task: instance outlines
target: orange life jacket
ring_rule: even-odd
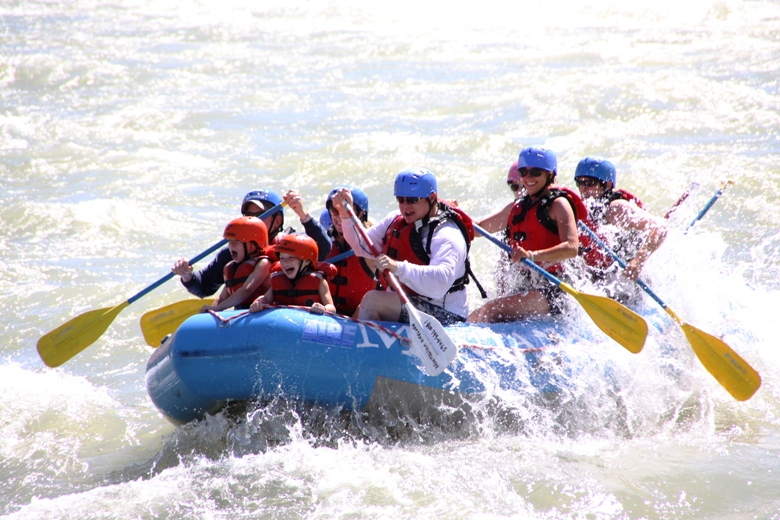
[[[263,256],[249,258],[239,263],[231,260],[223,269],[224,284],[229,296],[233,294],[242,287],[255,268],[258,262],[269,257]],[[236,306],[235,309],[248,309],[252,302],[267,291],[270,286],[270,284],[267,276],[249,297]]]

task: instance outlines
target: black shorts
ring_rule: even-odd
[[[499,296],[506,296],[514,294],[519,294],[533,291],[537,291],[544,296],[547,301],[550,315],[558,315],[563,313],[565,304],[565,300],[564,291],[540,276],[527,270],[514,272],[504,273],[504,275],[500,280],[502,284]]]
[[[565,301],[564,291],[557,286],[551,284],[535,289],[540,292],[546,299],[549,307],[549,311],[551,315],[558,315],[562,314]]]
[[[430,302],[424,298],[413,296],[409,298],[410,302],[415,309],[430,315],[439,321],[443,325],[448,325],[465,322],[466,318],[458,315]],[[398,320],[401,323],[409,323],[409,317],[406,306],[403,306]]]

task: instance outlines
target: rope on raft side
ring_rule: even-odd
[[[373,322],[361,320],[348,316],[325,311],[323,313],[331,316],[349,320],[372,328],[385,333],[396,339],[403,345],[409,345],[411,342],[409,338],[404,337],[393,331],[383,326]],[[247,315],[250,311],[244,311],[226,318],[212,310],[207,311],[224,325],[228,325],[230,321]],[[460,344],[459,348],[467,348],[477,350],[515,350],[504,347],[488,346],[473,344]],[[264,309],[272,308],[279,309],[287,308],[292,309],[310,311],[311,307],[301,306],[269,305],[265,305]],[[520,349],[523,353],[534,352],[540,352],[544,348],[529,348],[525,349]]]
[[[411,340],[398,334],[398,333],[374,322],[360,320],[352,317],[327,311],[323,311],[324,314],[334,317],[345,319],[361,324],[365,325],[374,329],[385,333],[396,339],[403,345],[409,345]],[[221,316],[213,310],[207,311],[222,322],[222,324],[227,324],[234,319],[247,315],[250,311],[245,311],[227,318]],[[264,309],[275,308],[282,309],[286,308],[300,310],[311,311],[311,307],[301,306],[269,305],[264,305]]]

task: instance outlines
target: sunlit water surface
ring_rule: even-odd
[[[514,4],[489,0],[466,8],[445,2],[271,2],[79,1],[65,2],[8,1],[0,5],[0,284],[3,296],[0,324],[0,514],[15,518],[777,518],[780,507],[780,397],[776,310],[780,305],[780,96],[780,3],[767,1],[539,2]],[[727,342],[761,373],[764,385],[751,400],[739,404],[699,364],[679,330],[658,314],[644,352],[634,356],[606,338],[570,349],[571,360],[592,362],[567,392],[552,401],[536,395],[500,395],[517,410],[512,420],[490,416],[459,427],[369,425],[320,410],[299,410],[278,402],[231,419],[223,414],[177,429],[163,418],[145,394],[144,370],[150,351],[137,324],[142,313],[187,296],[177,282],[170,282],[127,308],[97,342],[56,370],[44,367],[34,348],[39,337],[80,313],[120,303],[165,274],[175,258],[193,256],[218,240],[245,192],[258,187],[299,190],[312,213],[318,215],[328,190],[345,181],[365,188],[377,219],[393,208],[391,180],[405,166],[421,164],[436,172],[442,194],[475,215],[485,215],[509,201],[504,175],[521,147],[536,143],[558,152],[560,180],[571,187],[577,160],[592,153],[610,157],[618,168],[620,185],[641,195],[651,212],[661,217],[693,181],[700,185],[669,220],[670,237],[648,264],[644,277],[683,319]],[[492,289],[496,250],[488,243],[476,243],[471,254],[478,276]],[[734,181],[710,212],[686,235],[682,231],[725,180]],[[572,335],[593,325],[574,304],[566,323]],[[607,383],[599,367],[612,366],[619,382]]]

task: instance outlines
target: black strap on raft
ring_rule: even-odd
[[[410,234],[410,240],[411,248],[418,257],[427,264],[430,262],[431,244],[434,232],[438,225],[448,220],[450,220],[454,222],[463,235],[467,246],[467,255],[465,263],[465,274],[456,280],[448,291],[448,294],[454,292],[464,289],[469,283],[469,278],[473,279],[483,299],[487,298],[487,294],[474,274],[471,268],[468,253],[470,249],[471,242],[469,236],[468,230],[458,214],[445,204],[439,203],[438,206],[439,212],[432,218],[427,217],[423,219],[420,227],[427,225],[429,226],[427,238],[427,243],[423,247],[422,238],[419,232],[419,227],[415,225]]]

